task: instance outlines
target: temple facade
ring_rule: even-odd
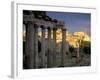
[[[56,37],[57,37],[56,33],[57,29],[61,29],[62,31],[62,41],[61,56],[61,61],[59,66],[64,66],[64,59],[66,51],[65,47],[66,37],[66,28],[64,27],[64,23],[63,21],[59,21],[55,19],[53,19],[46,15],[46,13],[42,11],[30,11],[24,10],[23,13],[23,25],[25,25],[26,31],[25,35],[26,33],[24,48],[24,68],[30,69],[41,68],[45,68],[56,67],[57,62],[56,61],[56,54],[57,44],[56,46],[57,42]],[[41,48],[41,53],[39,54],[39,48],[38,44],[39,46],[38,33],[39,28],[41,28],[42,35],[41,39],[41,43],[40,50]],[[48,32],[47,49],[47,54],[46,52],[45,43],[46,45],[45,36],[46,31]],[[51,40],[51,31],[53,31],[53,48],[51,45],[52,41]]]

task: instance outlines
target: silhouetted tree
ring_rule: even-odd
[[[87,41],[82,41],[82,42],[80,46],[80,47],[84,53],[89,54],[91,54],[91,42]]]

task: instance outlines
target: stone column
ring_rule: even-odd
[[[80,59],[80,42],[79,40],[77,51],[76,58],[77,56],[76,63],[79,63]]]
[[[48,68],[52,66],[52,60],[51,62],[52,57],[51,48],[51,30],[52,29],[48,28],[48,46],[47,59],[47,66]]]
[[[79,63],[80,58],[79,53],[79,48],[77,48],[77,53],[76,57],[77,55],[76,63]]]
[[[38,52],[38,27],[35,23],[34,25],[34,68],[38,68],[39,64],[39,60],[38,57],[39,59]]]
[[[56,42],[56,34],[57,28],[54,28],[53,31],[53,66],[56,67],[56,45],[57,47]]]
[[[26,52],[25,58],[26,68],[30,69],[34,68],[33,64],[34,66],[34,35],[33,30],[34,32],[34,27],[32,23],[30,23],[26,25],[26,36],[25,49],[25,54]]]
[[[67,53],[66,54],[70,53],[69,52],[69,43],[70,42],[66,41],[66,51]],[[67,30],[66,28],[66,32],[67,34]],[[67,37],[67,36],[66,35],[66,37]]]
[[[45,68],[45,64],[46,66],[45,62],[46,64],[45,59],[45,30],[44,26],[41,26],[42,30],[42,34],[41,43],[41,67],[44,68]]]
[[[65,48],[66,44],[66,29],[62,29],[62,47],[61,60],[61,66],[64,67],[65,63],[66,50],[66,46]]]

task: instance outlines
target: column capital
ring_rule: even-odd
[[[53,28],[48,27],[47,29],[51,30]]]
[[[34,24],[34,28],[38,28],[40,27],[36,24]]]
[[[66,28],[62,28],[63,32],[64,31],[68,30]]]
[[[41,25],[40,28],[45,29],[46,29],[44,25]]]
[[[53,28],[53,30],[57,30],[57,28]]]

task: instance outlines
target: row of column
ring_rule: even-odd
[[[26,58],[27,68],[30,69],[37,68],[40,66],[38,65],[42,65],[39,67],[44,68],[46,67],[46,63],[45,56],[46,53],[45,50],[46,52],[45,47],[45,30],[46,30],[44,26],[40,26],[42,29],[41,44],[41,55],[40,53],[41,59],[41,63],[39,63],[38,46],[38,26],[36,24],[30,23],[31,24],[26,24],[26,44],[25,49],[26,47],[25,51],[26,49],[25,53],[26,51]],[[56,34],[57,28],[54,28],[53,31],[53,43],[54,41],[53,46],[53,54],[51,51],[52,46],[51,45],[51,29],[49,26],[48,31],[48,45],[47,60],[47,65],[48,69],[50,67],[55,67],[56,65],[56,59],[57,61],[56,56],[56,45],[57,47],[56,42]],[[66,36],[66,29],[62,29],[62,46],[61,61],[61,66],[64,66],[64,59],[65,61],[64,57],[66,52],[65,51]]]

